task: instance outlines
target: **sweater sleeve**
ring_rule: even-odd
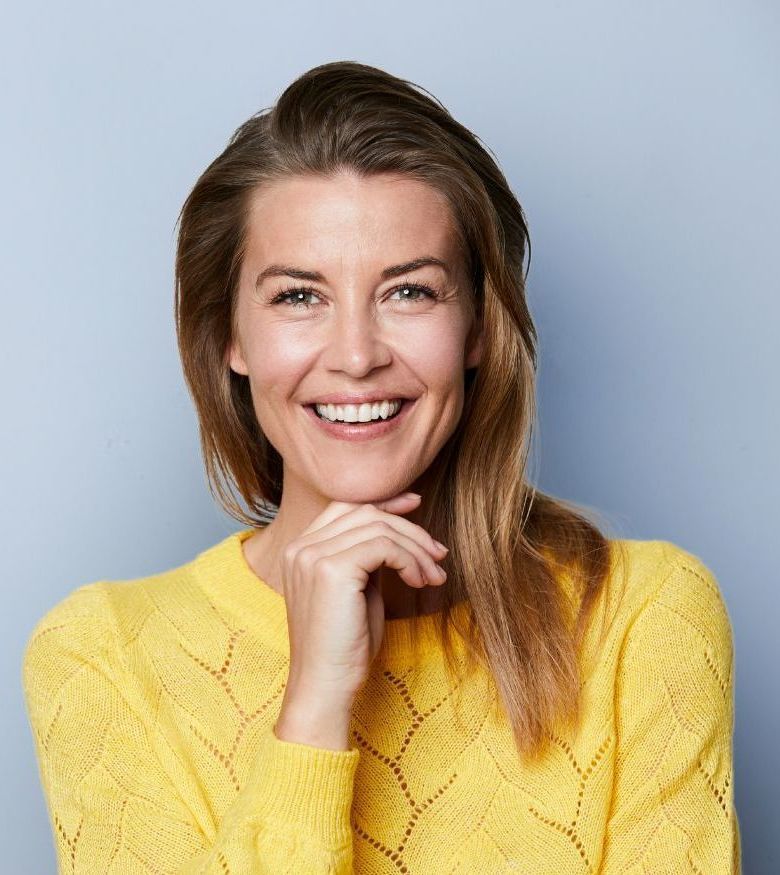
[[[674,568],[658,590],[650,598],[630,627],[621,658],[616,684],[617,750],[615,781],[601,869],[602,875],[646,871],[705,872],[709,875],[738,875],[741,871],[739,825],[733,799],[732,747],[734,658],[730,620],[715,576],[697,557],[675,546]]]
[[[100,872],[119,874],[154,871],[182,875],[240,873],[287,873],[345,875],[352,874],[352,837],[349,817],[359,751],[323,749],[279,739],[270,726],[262,732],[246,780],[221,818],[205,823],[179,791],[153,749],[152,738],[157,728],[139,716],[125,695],[117,641],[103,611],[99,585],[90,584],[71,594],[37,623],[26,644],[22,667],[23,690],[42,784],[54,840],[58,871],[76,875]],[[183,785],[199,788],[198,775],[187,775]],[[173,750],[167,769],[182,768]]]

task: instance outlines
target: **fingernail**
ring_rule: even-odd
[[[418,494],[413,492],[408,492],[404,493],[405,496],[417,498],[421,498],[421,495]]]
[[[443,544],[437,540],[434,540],[435,544],[442,550],[449,552],[449,548],[448,548]]]

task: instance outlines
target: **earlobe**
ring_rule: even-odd
[[[236,374],[247,375],[248,373],[248,369],[240,350],[240,345],[235,341],[231,343],[229,350],[229,366]]]
[[[481,361],[483,345],[483,337],[484,333],[481,329],[475,338],[472,342],[467,354],[466,360],[464,365],[464,369],[467,370],[478,366]]]

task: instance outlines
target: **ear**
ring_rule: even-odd
[[[231,369],[235,372],[242,375],[248,375],[248,368],[244,359],[238,340],[235,339],[231,341],[229,349],[229,364]]]
[[[480,364],[482,355],[484,332],[480,324],[474,323],[467,339],[466,354],[464,365],[464,371],[476,367]]]

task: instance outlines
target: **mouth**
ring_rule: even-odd
[[[314,404],[302,405],[313,421],[328,435],[346,440],[357,441],[381,437],[398,429],[416,405],[417,399],[397,399],[402,402],[397,412],[385,419],[379,419],[366,422],[331,421],[318,413]]]
[[[411,399],[403,399],[393,399],[401,402],[397,410],[390,416],[388,416],[384,419],[380,418],[375,420],[371,420],[365,423],[357,421],[352,422],[348,422],[344,420],[331,420],[326,417],[321,415],[317,410],[317,404],[305,405],[312,409],[317,417],[326,421],[346,424],[351,425],[356,425],[373,424],[377,422],[381,422],[390,420],[398,416],[403,408],[404,404],[411,403]]]

